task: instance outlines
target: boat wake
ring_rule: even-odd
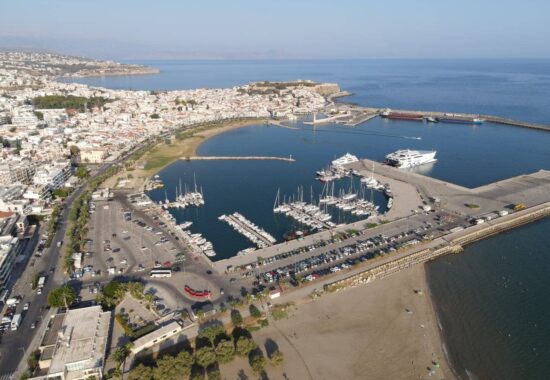
[[[399,135],[386,133],[369,132],[363,131],[356,131],[328,129],[311,129],[314,133],[321,132],[325,133],[346,134],[360,135],[373,136],[384,137],[395,138],[408,139],[421,140],[421,137]]]

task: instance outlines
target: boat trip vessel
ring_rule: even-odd
[[[409,168],[429,163],[435,162],[436,160],[435,156],[437,152],[435,151],[424,151],[405,149],[407,150],[399,150],[390,154],[386,155],[385,159],[385,163],[399,168]]]

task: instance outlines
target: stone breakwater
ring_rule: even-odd
[[[384,278],[393,274],[397,273],[414,265],[424,263],[450,253],[459,253],[463,251],[463,246],[477,241],[506,231],[538,220],[550,216],[550,202],[510,215],[506,218],[494,223],[481,226],[475,226],[451,235],[459,235],[455,237],[441,238],[441,243],[432,248],[426,248],[396,260],[386,263],[380,265],[343,279],[325,285],[324,290],[329,292],[336,291],[369,283],[377,279]]]

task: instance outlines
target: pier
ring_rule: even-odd
[[[355,127],[368,121],[380,115],[379,114],[378,112],[368,112],[364,114],[359,114],[356,116],[351,117],[349,120],[344,123],[344,125],[352,127]]]
[[[328,117],[321,119],[317,119],[315,113],[313,120],[309,122],[303,122],[304,124],[313,125],[317,125],[339,121],[340,119],[352,117],[351,116],[350,112],[345,114],[339,114],[334,116]]]
[[[291,156],[287,157],[267,156],[194,156],[190,157],[184,157],[180,159],[191,161],[206,160],[268,160],[290,162],[295,162],[296,160]]]
[[[214,265],[220,273],[230,268],[244,268],[253,267],[259,258],[265,260],[291,250],[304,249],[318,241],[328,241],[337,233],[352,229],[363,231],[362,240],[381,233],[388,236],[424,226],[426,222],[433,219],[429,211],[433,210],[446,218],[453,218],[453,222],[443,222],[433,238],[429,237],[422,243],[384,257],[382,261],[389,265],[376,274],[379,278],[383,273],[388,273],[456,251],[455,248],[550,215],[550,171],[544,170],[529,174],[521,175],[474,188],[469,188],[368,160],[362,160],[345,166],[358,171],[361,176],[374,178],[381,183],[390,185],[393,193],[393,206],[387,214],[374,216],[348,225],[338,226],[295,240],[254,251],[246,256],[235,257],[215,262]],[[377,261],[353,271],[353,273],[363,272],[381,263]],[[277,265],[283,265],[294,258],[280,260]],[[523,205],[519,211],[513,207],[519,204]],[[266,270],[272,269],[270,265]]]
[[[218,218],[231,226],[236,230],[242,234],[252,242],[260,248],[268,247],[273,245],[276,241],[276,239],[264,230],[257,226],[249,220],[239,213],[235,213],[230,215],[223,215]]]
[[[541,130],[550,131],[550,125],[522,121],[491,115],[460,113],[455,113],[432,111],[403,110],[392,109],[392,112],[401,113],[424,117],[442,118],[452,116],[468,118],[478,118],[490,123],[497,124],[521,127]],[[381,113],[379,109],[377,113]]]

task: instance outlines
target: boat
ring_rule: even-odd
[[[399,168],[408,168],[417,166],[433,162],[437,161],[436,160],[435,156],[437,152],[435,151],[427,151],[413,150],[407,149],[405,150],[399,150],[390,154],[386,155],[385,159],[385,163]]]
[[[423,115],[418,114],[414,113],[396,112],[390,111],[392,110],[386,110],[380,114],[383,118],[399,120],[416,121],[423,121],[424,119]]]
[[[186,221],[184,222],[179,224],[178,226],[183,230],[183,229],[187,229],[189,227],[194,223],[190,221]]]
[[[444,117],[439,117],[435,119],[439,122],[445,123],[466,124],[474,124],[476,125],[483,124],[484,120],[479,118],[474,117],[452,116],[446,116]]]
[[[346,153],[345,155],[332,161],[330,165],[338,167],[344,165],[359,161],[359,159],[355,156],[349,153]]]
[[[426,121],[430,123],[437,123],[439,122],[437,118],[431,116],[427,116],[429,117],[426,117]]]

